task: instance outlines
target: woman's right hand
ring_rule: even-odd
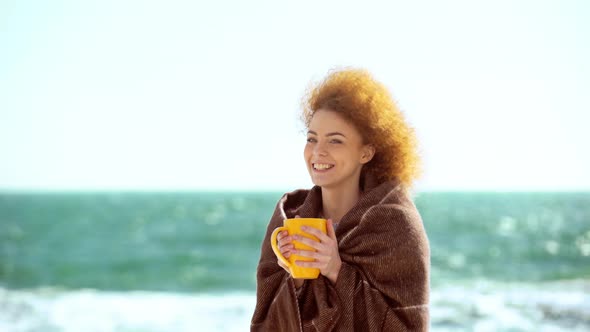
[[[287,231],[281,231],[277,236],[277,241],[279,250],[283,257],[288,260],[291,255],[291,250],[294,250],[293,238],[289,235]],[[304,284],[304,279],[293,279],[296,288],[298,289]],[[286,272],[290,274],[289,268],[277,257],[277,261],[279,266],[283,268]],[[296,214],[295,218],[300,218],[300,216]]]
[[[287,261],[291,255],[291,250],[294,250],[293,238],[289,235],[287,231],[282,231],[277,234],[277,244],[280,252]],[[290,273],[289,269],[277,256],[277,261],[278,265],[282,267],[286,272]],[[294,218],[301,218],[297,214]]]
[[[287,231],[281,231],[277,236],[277,241],[279,250],[283,257],[287,259],[291,256],[291,252],[294,248],[294,244],[292,242],[292,238]],[[277,256],[277,261],[278,265],[282,267],[286,272],[290,273],[289,269]]]

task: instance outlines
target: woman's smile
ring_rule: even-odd
[[[313,166],[314,171],[321,172],[326,172],[334,167],[336,165],[325,163],[312,163],[312,168]]]

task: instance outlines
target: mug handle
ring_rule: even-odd
[[[292,266],[291,265],[287,259],[283,256],[278,248],[277,243],[277,236],[279,232],[284,230],[288,231],[287,227],[282,226],[277,228],[273,231],[273,232],[271,236],[271,240],[270,240],[272,248],[275,254],[283,264],[290,268]]]

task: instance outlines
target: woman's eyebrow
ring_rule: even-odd
[[[327,137],[332,136],[339,135],[345,137],[346,137],[345,135],[339,132],[333,132],[326,134]],[[317,133],[315,131],[309,130],[308,133],[309,134],[317,135]]]

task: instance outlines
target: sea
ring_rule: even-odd
[[[0,197],[0,332],[117,331],[248,331],[255,303],[256,268],[266,227],[281,192],[1,192]],[[414,199],[423,219],[431,248],[431,331],[590,331],[590,192],[417,192]]]

